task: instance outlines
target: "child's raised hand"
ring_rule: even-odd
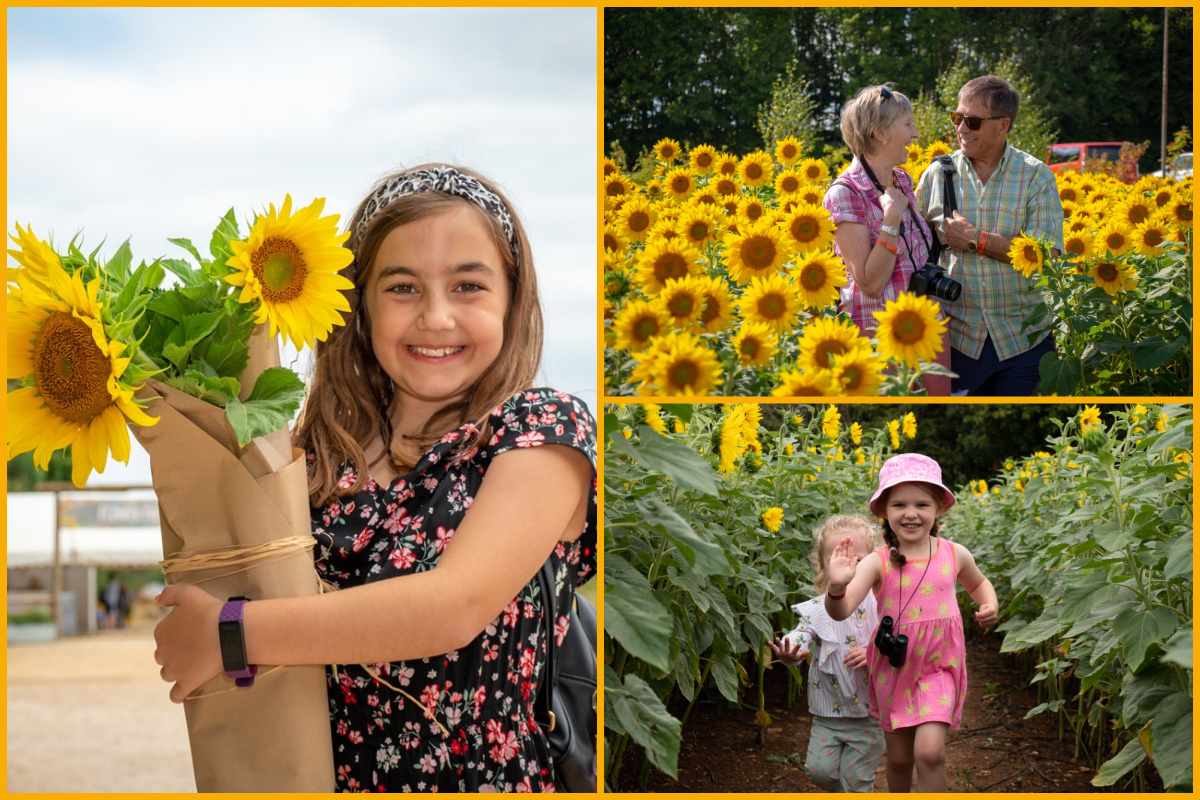
[[[998,616],[998,610],[997,605],[990,603],[983,603],[975,613],[975,617],[982,627],[986,628],[990,627],[996,623]]]
[[[809,651],[804,649],[801,644],[793,642],[787,638],[777,638],[775,641],[767,643],[774,654],[780,661],[792,664],[797,664],[808,656]]]
[[[846,536],[838,544],[831,555],[827,569],[827,573],[830,585],[844,587],[849,584],[855,575],[860,558],[855,552],[851,537]]]

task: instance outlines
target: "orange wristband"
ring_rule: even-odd
[[[876,242],[879,246],[881,246],[890,251],[894,254],[898,254],[898,247],[894,244],[889,243],[884,241],[878,238]]]
[[[986,232],[980,231],[980,240],[977,247],[977,251],[982,254],[985,249],[988,234]]]

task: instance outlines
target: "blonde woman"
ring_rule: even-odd
[[[843,139],[854,155],[851,165],[835,180],[822,201],[836,226],[835,249],[846,265],[848,282],[842,291],[841,307],[866,336],[873,335],[878,324],[873,312],[881,311],[907,289],[913,273],[927,262],[933,242],[931,229],[919,214],[911,177],[900,167],[907,162],[908,148],[919,136],[908,97],[883,85],[866,87],[844,106],[841,121]],[[930,395],[949,396],[950,379],[940,376],[923,376],[924,386]],[[949,368],[949,346],[943,335],[943,349],[936,362]]]

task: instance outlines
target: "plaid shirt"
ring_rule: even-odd
[[[878,299],[867,297],[856,284],[848,266],[846,270],[847,285],[842,287],[839,309],[848,313],[854,324],[868,336],[874,335],[879,323],[873,312],[885,310],[887,301],[895,301],[901,292],[907,291],[910,278],[915,270],[924,264],[928,256],[931,233],[927,224],[916,212],[917,200],[914,194],[912,179],[903,169],[895,168],[893,172],[895,185],[909,198],[902,219],[904,230],[903,239],[897,242],[898,249],[891,279]],[[851,164],[828,190],[823,201],[824,208],[828,210],[835,225],[845,222],[867,225],[872,248],[878,238],[883,220],[883,212],[873,184],[856,156]],[[835,252],[845,259],[835,243]]]
[[[1028,351],[1041,342],[1049,332],[1054,319],[1048,317],[1039,325],[1022,332],[1022,326],[1041,302],[1041,294],[1035,287],[1037,276],[1026,278],[1006,263],[978,253],[952,249],[944,251],[943,262],[948,274],[964,286],[957,302],[942,301],[942,308],[949,318],[949,337],[952,348],[973,358],[978,358],[989,335],[1000,359],[1007,360]],[[984,186],[961,149],[951,154],[957,170],[954,183],[959,213],[978,229],[1011,238],[1023,233],[1048,240],[1063,252],[1063,212],[1053,172],[1036,158],[1008,145],[998,167]],[[924,171],[917,190],[918,206],[922,215],[934,225],[945,242],[942,170],[935,165]],[[1041,332],[1031,344],[1027,335],[1034,331]],[[944,254],[950,254],[947,267]]]

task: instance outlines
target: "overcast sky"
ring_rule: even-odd
[[[165,240],[183,235],[205,246],[218,218],[232,205],[241,219],[290,193],[298,206],[320,195],[344,221],[377,178],[399,167],[440,160],[473,166],[503,187],[525,222],[533,248],[547,321],[544,383],[581,396],[596,411],[596,288],[597,16],[594,8],[506,9],[9,9],[8,14],[8,233],[18,221],[61,248],[79,231],[89,251],[104,241],[107,255],[128,236],[136,259],[183,255]],[[128,468],[111,464],[94,484],[149,484],[148,460],[139,450]]]

